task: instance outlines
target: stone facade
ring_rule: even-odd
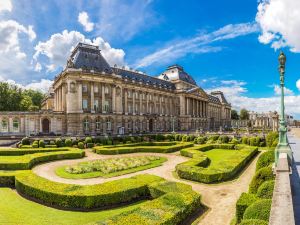
[[[63,72],[56,76],[51,90],[43,103],[42,110],[36,113],[24,112],[0,112],[0,129],[2,134],[9,133],[18,133],[26,135],[40,133],[49,133],[73,135],[105,135],[128,134],[155,132],[188,131],[203,130],[217,130],[231,126],[231,106],[226,100],[222,92],[215,92],[208,94],[200,87],[196,83],[192,77],[184,71],[182,67],[178,65],[171,66],[164,72],[157,77],[153,77],[140,72],[117,67],[110,67],[101,54],[98,47],[79,43],[72,53]],[[19,129],[13,130],[13,120],[19,120]],[[10,129],[5,129],[5,120],[9,125]]]

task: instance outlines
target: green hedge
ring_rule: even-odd
[[[275,182],[274,180],[268,180],[270,181],[266,181],[261,184],[258,189],[257,193],[257,197],[261,198],[272,199],[273,195],[273,193]]]
[[[260,185],[264,182],[268,180],[270,180],[274,179],[275,176],[274,175],[271,167],[265,167],[260,169],[255,173],[255,174],[249,186],[249,193],[253,193],[253,194],[257,193],[257,191]]]
[[[0,187],[14,187],[15,183],[15,176],[17,172],[13,171],[1,171],[0,174]]]
[[[257,198],[255,194],[242,193],[236,204],[236,219],[237,223],[240,223],[243,218],[243,215],[245,211],[250,205],[256,201],[257,201]]]
[[[201,196],[192,190],[190,186],[184,184],[180,184],[173,182],[161,182],[161,183],[150,185],[149,189],[152,197],[157,197],[157,198],[142,205],[142,206],[128,212],[123,213],[112,217],[104,221],[100,221],[92,224],[119,225],[129,225],[133,224],[144,225],[148,225],[167,224],[171,225],[180,223],[201,206]]]
[[[266,221],[270,220],[269,219],[270,213],[272,201],[271,199],[262,199],[264,200],[259,200],[255,202],[246,209],[244,215],[243,219],[258,219]]]
[[[177,143],[174,145],[162,145],[164,146],[154,144],[152,143],[148,145],[144,143],[144,145],[132,145],[110,146],[97,146],[93,148],[93,151],[99,154],[111,155],[120,154],[132,153],[141,152],[145,152],[164,153],[168,153],[173,152],[186,148],[193,146],[193,144],[191,143]]]
[[[216,148],[225,148],[230,149],[234,148],[234,145],[226,144],[228,145],[212,145],[197,146],[192,148],[190,148],[181,151],[181,154],[188,157],[192,157],[192,159],[186,162],[176,165],[176,171],[179,177],[186,179],[206,183],[211,183],[223,181],[230,179],[235,176],[238,172],[244,168],[247,164],[256,154],[258,150],[257,147],[245,147],[240,150],[231,150],[234,151],[240,151],[240,155],[235,157],[234,159],[224,160],[221,167],[215,168],[211,167],[207,167],[209,163],[209,159],[202,154],[197,153],[197,149],[201,149],[202,152],[210,150]]]
[[[0,148],[0,156],[17,156],[30,154],[39,153],[50,152],[54,152],[65,151],[69,149],[67,148],[31,148],[26,149],[10,148]]]
[[[268,225],[268,222],[263,220],[255,219],[246,219],[242,221],[239,225]]]
[[[74,149],[70,148],[70,149],[63,151],[54,151],[38,153],[31,154],[19,156],[8,156],[4,156],[0,157],[0,170],[25,170],[30,169],[34,166],[40,163],[45,162],[56,160],[69,159],[73,159],[80,158],[84,157],[85,153],[82,151],[78,149]]]
[[[261,154],[256,164],[256,171],[257,171],[262,168],[264,167],[268,167],[269,166],[273,163],[275,162],[275,152],[272,150],[268,150],[270,151],[267,151]]]

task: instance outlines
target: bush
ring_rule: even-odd
[[[62,142],[63,141],[59,138],[56,138],[55,143],[57,147],[63,147]]]
[[[277,140],[279,136],[278,132],[269,132],[266,137],[266,143],[268,147],[272,147],[274,142],[275,142],[276,138]]]
[[[280,138],[276,138],[272,144],[272,147],[276,147],[278,145],[279,139]]]
[[[239,225],[268,225],[268,222],[264,221],[265,220],[253,219],[246,219],[242,221]]]
[[[56,141],[51,140],[49,144],[52,145],[56,145],[55,142]]]
[[[226,135],[221,135],[223,136],[219,136],[218,141],[220,141],[220,143],[224,144],[229,142],[229,137]]]
[[[235,145],[239,144],[239,143],[238,139],[234,138],[230,141],[230,143]]]
[[[247,137],[242,137],[242,144],[248,145],[249,143],[249,138]]]
[[[187,142],[188,140],[188,135],[183,135],[182,140],[182,142]]]
[[[270,181],[265,181],[258,189],[257,193],[257,197],[262,198],[268,199],[272,199],[273,195],[274,186],[275,182],[274,180],[268,180]]]
[[[205,144],[206,140],[206,137],[199,137],[196,139],[196,143],[199,144]]]
[[[182,139],[182,135],[178,134],[176,134],[175,137],[175,141],[181,141]]]
[[[240,223],[243,218],[244,213],[247,208],[253,203],[258,200],[255,194],[242,193],[236,204],[236,219],[237,223]]]
[[[86,144],[87,148],[93,148],[94,147],[94,143],[88,143]]]
[[[93,143],[93,141],[91,137],[86,137],[85,140],[85,144],[89,143]]]
[[[32,148],[38,148],[39,146],[39,142],[40,141],[36,140],[32,143]]]
[[[44,140],[40,140],[39,143],[39,147],[41,148],[45,148],[45,145]]]
[[[271,208],[272,200],[270,199],[265,199],[263,200],[259,200],[255,202],[246,209],[243,218],[246,219],[258,219],[266,221],[269,221],[270,212]]]
[[[274,179],[274,175],[271,167],[266,167],[259,169],[255,174],[249,186],[249,193],[255,194],[262,183],[268,180],[270,180]]]
[[[267,151],[261,154],[256,164],[256,169],[257,171],[262,168],[264,167],[268,167],[269,166],[273,163],[275,162],[275,152],[272,150],[268,151]]]
[[[259,146],[260,141],[260,137],[251,137],[249,140],[249,145],[252,146]]]
[[[21,142],[22,145],[30,145],[30,141],[28,137],[26,137],[22,139]]]
[[[80,149],[84,149],[84,143],[82,142],[78,142],[78,148]]]
[[[72,140],[68,138],[68,139],[65,140],[65,146],[68,147],[72,147],[73,145]]]

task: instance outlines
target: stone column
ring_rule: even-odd
[[[125,89],[125,110],[124,110],[126,115],[128,115],[128,91],[129,90]]]
[[[147,93],[146,96],[146,113],[149,113],[149,93]],[[147,128],[147,130],[148,130],[148,129]]]
[[[186,114],[185,111],[186,113],[185,107],[186,103],[184,102],[186,101],[185,97],[181,95],[180,98],[180,115],[185,115]]]
[[[191,99],[187,98],[186,97],[187,108],[186,112],[187,110],[186,115],[190,115],[190,100]]]
[[[140,94],[139,98],[140,96],[139,107],[139,112],[141,116],[143,114],[142,105],[142,94],[143,96],[142,92],[138,93]]]
[[[81,112],[82,112],[82,84],[80,83],[78,83],[78,111]]]
[[[64,100],[66,100],[65,85],[64,83],[62,86],[62,111],[65,111],[66,107],[66,101]]]
[[[132,112],[134,116],[135,114],[135,107],[136,109],[135,104],[136,92],[132,92]]]
[[[91,82],[90,95],[91,100],[90,105],[91,105],[90,108],[91,113],[95,113],[94,104],[94,84],[92,83]]]
[[[116,100],[116,88],[113,84],[112,91],[112,112],[115,113],[116,111],[116,104],[115,106]]]
[[[160,94],[159,99],[159,114],[162,115],[162,97]]]
[[[102,113],[106,113],[104,105],[105,105],[105,86],[106,85],[102,84],[102,97],[101,95],[102,99],[102,105],[101,103],[102,107]]]

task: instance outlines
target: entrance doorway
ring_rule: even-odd
[[[49,130],[50,124],[50,123],[49,119],[46,118],[42,120],[42,132],[45,133],[49,133],[50,129]]]
[[[153,119],[150,119],[149,122],[149,131],[152,132],[153,132]]]

